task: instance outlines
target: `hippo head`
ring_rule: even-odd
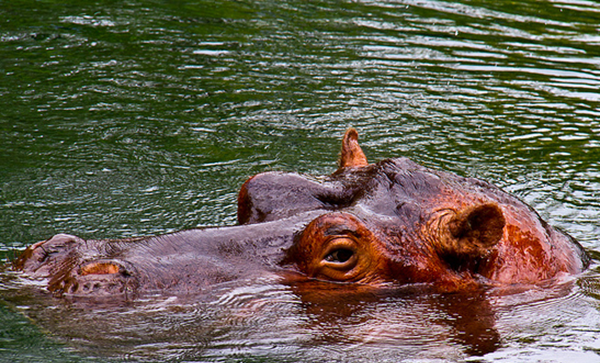
[[[284,219],[306,211],[322,211],[321,215],[309,222],[304,229],[296,234],[293,245],[288,249],[282,264],[296,269],[310,278],[339,282],[355,282],[369,284],[394,283],[430,283],[453,288],[475,283],[533,283],[581,271],[586,264],[585,253],[573,239],[543,222],[535,212],[523,202],[486,182],[426,168],[405,158],[388,159],[370,165],[358,143],[358,133],[350,128],[344,136],[338,170],[328,177],[314,178],[293,173],[265,172],[252,177],[242,186],[238,199],[238,219],[241,225]]]
[[[164,235],[118,240],[84,240],[76,236],[61,234],[28,247],[15,262],[15,268],[35,278],[49,278],[48,289],[58,295],[113,297],[116,291],[128,299],[141,291],[197,291],[213,284],[251,276],[261,276],[265,269],[278,271],[296,281],[298,276],[309,281],[351,283],[362,286],[425,284],[448,291],[484,284],[537,283],[580,272],[588,265],[588,258],[579,244],[572,238],[542,221],[535,211],[521,201],[486,182],[426,168],[405,158],[388,159],[370,165],[359,145],[357,131],[349,129],[343,139],[339,168],[329,177],[310,177],[292,173],[268,172],[253,176],[244,183],[238,196],[238,226],[192,229]]]

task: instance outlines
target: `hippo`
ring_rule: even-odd
[[[369,163],[359,144],[357,131],[350,127],[343,136],[338,169],[330,176],[316,177],[293,173],[269,171],[250,177],[242,186],[238,196],[238,226],[198,228],[162,235],[111,240],[87,240],[68,234],[60,234],[30,246],[14,262],[13,267],[32,279],[46,279],[48,290],[58,297],[119,299],[130,302],[145,293],[183,294],[209,290],[211,286],[242,278],[259,278],[266,275],[276,276],[292,284],[296,281],[316,281],[316,286],[339,285],[362,286],[372,288],[417,285],[450,292],[486,286],[532,285],[556,281],[581,272],[588,267],[589,258],[580,244],[566,233],[549,225],[527,204],[488,182],[428,168],[403,157],[386,159],[374,164]]]

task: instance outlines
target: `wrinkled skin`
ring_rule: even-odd
[[[276,275],[290,282],[311,280],[352,283],[371,287],[422,283],[443,291],[453,291],[485,285],[535,284],[579,273],[588,266],[588,258],[580,245],[571,237],[545,223],[533,209],[514,197],[483,181],[425,168],[405,158],[388,159],[370,165],[359,145],[356,130],[349,129],[343,139],[339,169],[329,177],[312,178],[292,173],[267,172],[256,175],[244,183],[238,197],[238,226],[189,230],[166,235],[118,240],[84,240],[75,236],[60,234],[29,247],[15,263],[16,268],[35,278],[49,278],[48,289],[59,296],[85,296],[133,299],[141,292],[154,291],[179,293],[202,291],[212,284],[253,276]]]

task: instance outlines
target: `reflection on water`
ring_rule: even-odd
[[[554,361],[596,361],[598,348],[597,329],[587,330],[583,326],[597,326],[600,321],[596,308],[598,302],[589,295],[598,295],[598,275],[594,273],[582,278],[579,288],[572,281],[544,288],[513,288],[509,291],[490,290],[448,294],[433,293],[422,287],[388,290],[362,290],[349,286],[310,282],[287,286],[271,280],[245,281],[217,286],[207,295],[170,297],[148,296],[129,306],[90,306],[81,301],[57,301],[15,281],[6,283],[4,287],[21,288],[4,294],[5,301],[20,308],[43,329],[76,350],[78,355],[106,359],[130,359],[146,361],[202,359],[212,361],[230,360],[309,361],[322,360],[363,362],[392,361],[461,361],[468,358],[477,361],[529,361],[533,358]]]
[[[534,206],[544,218],[575,236],[592,253],[600,250],[599,158],[600,8],[596,2],[564,0],[505,2],[419,0],[377,1],[201,1],[185,4],[140,0],[107,4],[18,1],[3,4],[0,10],[0,195],[0,257],[10,257],[13,250],[63,231],[89,238],[155,234],[203,225],[235,224],[236,191],[248,176],[268,169],[323,174],[333,172],[341,134],[350,124],[359,130],[367,156],[373,161],[392,156],[407,156],[426,165],[492,181]],[[455,360],[484,352],[483,360],[597,361],[598,277],[593,270],[570,287],[477,296],[441,296],[403,291],[380,295],[351,295],[327,298],[271,282],[242,282],[191,302],[150,300],[137,306],[91,311],[40,296],[29,290],[18,294],[4,273],[0,288],[1,340],[11,343],[5,356],[12,361],[77,361],[80,357],[169,358],[251,360],[256,356],[283,362],[330,356],[331,360],[380,361],[441,358]],[[58,340],[46,339],[45,331],[57,332]],[[37,324],[28,323],[17,310],[31,316]],[[76,358],[62,344],[77,348]]]

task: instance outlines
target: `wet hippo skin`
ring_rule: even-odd
[[[515,197],[484,181],[426,168],[405,158],[391,158],[370,165],[358,143],[358,133],[350,128],[344,136],[338,170],[328,177],[310,177],[294,173],[266,172],[251,177],[242,185],[238,198],[238,226],[193,229],[165,235],[114,240],[86,240],[67,234],[61,234],[28,247],[14,263],[15,268],[32,278],[47,278],[49,290],[57,296],[93,296],[120,297],[129,301],[145,291],[172,293],[203,291],[215,284],[253,276],[276,275],[287,281],[323,281],[376,287],[413,284],[424,284],[443,291],[453,291],[485,285],[532,284],[551,281],[580,272],[587,267],[589,259],[577,241],[543,221],[533,209]]]

